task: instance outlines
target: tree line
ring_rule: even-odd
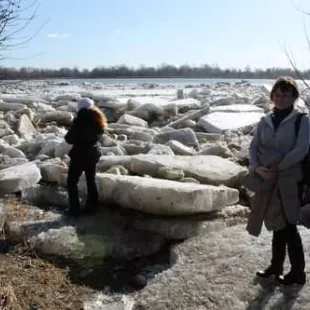
[[[102,66],[91,69],[65,68],[56,69],[23,67],[18,69],[16,68],[0,67],[0,79],[4,80],[25,79],[40,79],[63,78],[148,78],[214,78],[267,79],[274,79],[281,75],[289,75],[295,78],[299,78],[295,70],[288,68],[278,68],[256,69],[252,69],[249,67],[242,69],[223,69],[218,66],[211,66],[206,64],[201,66],[191,66],[187,65],[177,66],[164,64],[157,67],[152,67],[142,66],[138,68],[129,67],[125,65],[106,67]],[[309,76],[310,70],[307,70],[302,72],[303,77],[307,78]]]

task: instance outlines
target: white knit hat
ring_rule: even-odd
[[[87,97],[83,97],[85,98],[81,98],[77,103],[77,110],[80,111],[82,109],[88,109],[94,106],[94,101],[91,99]]]

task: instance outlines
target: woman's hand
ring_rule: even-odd
[[[274,179],[276,177],[276,173],[265,167],[261,166],[255,169],[255,172],[263,178],[263,179],[268,180]]]

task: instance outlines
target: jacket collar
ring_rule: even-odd
[[[285,118],[283,120],[281,123],[285,123],[286,122],[295,116],[300,113],[296,107],[294,107],[291,113]],[[272,111],[270,112],[265,116],[265,120],[267,124],[273,128],[274,128],[271,116],[273,112]]]

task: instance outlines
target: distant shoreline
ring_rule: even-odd
[[[238,80],[242,81],[259,80],[273,80],[276,78],[262,78],[264,77],[256,78],[251,78],[229,77],[176,77],[162,77],[164,76],[158,77],[146,77],[143,76],[139,77],[51,77],[29,78],[13,78],[8,80],[18,80],[22,81],[33,80],[39,80],[37,81],[44,80],[99,80],[97,79],[104,80],[125,80],[146,79],[167,79],[192,80],[209,80],[207,79],[214,80]],[[0,78],[0,81],[6,81],[9,79]]]
[[[145,84],[149,88],[153,88],[158,86],[165,87],[199,87],[210,84],[250,84],[255,85],[272,84],[274,81],[274,79],[253,79],[231,78],[179,78],[181,77],[174,78],[170,77],[168,78],[164,77],[156,78],[151,77],[147,78],[78,78],[73,78],[67,77],[65,78],[47,78],[25,79],[20,79],[0,80],[0,84],[15,84],[25,82],[47,82],[59,84],[59,86],[63,86],[73,84],[81,85],[92,84],[115,85],[119,85],[123,87],[128,87],[133,84],[136,85],[141,85]]]

